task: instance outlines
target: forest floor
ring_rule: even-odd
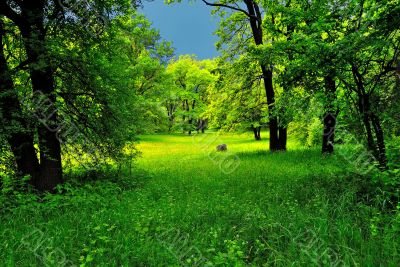
[[[128,169],[123,169],[122,173],[110,172],[100,175],[96,181],[86,181],[82,187],[65,186],[63,195],[45,197],[40,203],[21,205],[0,216],[0,266],[120,266],[397,266],[400,261],[400,237],[393,233],[391,228],[380,227],[379,210],[356,196],[363,190],[362,176],[351,175],[351,166],[338,156],[322,157],[318,148],[303,148],[289,141],[288,152],[272,154],[267,152],[268,140],[255,142],[250,135],[228,135],[204,134],[191,137],[182,135],[162,135],[142,136],[138,148],[142,153],[131,174]],[[228,145],[228,152],[215,152],[215,147],[223,143]]]

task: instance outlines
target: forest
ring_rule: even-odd
[[[0,0],[0,266],[359,266],[400,266],[400,0],[155,0],[177,9],[185,2],[204,4],[219,24],[216,30],[218,57],[203,60],[194,54],[177,54],[172,41],[165,39],[141,10],[147,0]]]

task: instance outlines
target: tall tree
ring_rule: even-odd
[[[232,40],[232,35],[234,35],[243,30],[250,30],[252,40],[256,46],[263,46],[265,42],[263,23],[264,19],[262,15],[262,10],[259,1],[253,0],[220,1],[214,2],[203,0],[201,1],[209,6],[214,7],[218,12],[222,9],[227,9],[231,11],[231,21],[234,22],[232,27],[227,27],[229,32],[227,35],[231,35],[231,37],[226,37]],[[273,75],[274,71],[272,62],[267,62],[263,60],[259,60],[259,68],[261,69],[269,112],[268,116],[269,122],[269,127],[270,141],[269,145],[272,152],[282,150],[286,150],[287,131],[285,125],[279,123],[279,116],[275,106],[275,91],[273,81]],[[168,0],[167,3],[176,2],[180,2],[181,0],[176,1]],[[247,40],[240,40],[239,42],[244,42]],[[227,13],[222,12],[222,16]]]
[[[218,79],[213,86],[209,88],[209,103],[207,109],[206,115],[209,120],[212,127],[226,131],[247,131],[251,130],[254,134],[255,141],[261,140],[261,128],[267,125],[268,119],[268,109],[265,97],[265,91],[262,85],[262,75],[257,65],[252,59],[245,55],[238,58],[233,62],[220,61],[219,72],[220,74]],[[238,72],[242,75],[237,75]]]
[[[340,74],[340,79],[344,84],[349,96],[353,102],[362,123],[367,142],[367,146],[379,163],[382,169],[387,169],[387,161],[385,139],[381,116],[385,109],[385,105],[381,98],[392,88],[396,86],[396,70],[400,53],[400,36],[398,26],[400,22],[400,5],[399,1],[381,1],[379,2],[366,0],[346,5],[339,13],[346,23],[344,29],[345,37],[340,40],[337,45],[337,53],[340,53],[343,70]]]
[[[63,143],[65,148],[77,144],[89,154],[104,154],[99,151],[116,152],[124,143],[125,139],[129,136],[128,131],[137,131],[139,125],[135,125],[139,117],[137,110],[142,108],[138,103],[135,79],[139,75],[132,70],[132,64],[138,64],[131,57],[138,57],[138,52],[151,47],[153,55],[161,60],[168,53],[169,49],[158,45],[158,33],[149,29],[149,23],[133,11],[136,1],[94,1],[82,6],[80,2],[58,1],[12,1],[0,0],[0,16],[7,18],[18,30],[16,34],[22,36],[23,50],[20,57],[25,59],[21,63],[23,72],[27,66],[30,84],[25,89],[25,94],[33,97],[24,99],[35,112],[33,133],[37,136],[40,160],[38,175],[33,179],[35,187],[40,190],[51,190],[63,181],[61,155]],[[2,111],[8,113],[2,116],[10,119],[17,112],[9,106]],[[7,71],[6,64],[2,61],[2,70]],[[113,63],[118,57],[119,65]],[[14,159],[21,159],[16,153]],[[73,134],[67,137],[73,128]],[[98,16],[93,20],[92,14]]]
[[[28,119],[24,117],[15,87],[13,82],[4,51],[5,43],[3,42],[3,38],[7,30],[5,26],[4,19],[0,17],[0,113],[2,118],[1,129],[3,134],[5,134],[10,145],[15,158],[17,169],[17,173],[22,176],[29,175],[32,177],[32,183],[35,184],[39,170],[39,164],[34,146],[34,134],[29,124]]]
[[[215,77],[211,72],[214,64],[210,60],[198,61],[194,58],[190,56],[185,55],[179,57],[176,61],[171,61],[167,68],[167,72],[172,78],[173,83],[172,87],[167,89],[171,92],[174,92],[169,100],[170,104],[174,105],[176,99],[179,99],[179,104],[175,108],[177,112],[182,118],[180,125],[182,130],[190,135],[195,130],[201,130],[200,126],[204,125],[204,117],[202,116],[205,111],[207,98],[207,88],[213,84]],[[173,109],[173,107],[166,106],[170,113]]]

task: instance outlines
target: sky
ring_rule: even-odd
[[[155,0],[152,2],[143,1],[144,6],[141,12],[145,14],[148,19],[153,22],[153,27],[160,30],[161,37],[168,41],[172,41],[172,46],[176,49],[174,53],[178,56],[184,54],[196,54],[199,59],[215,58],[218,54],[214,44],[219,38],[213,35],[217,28],[218,19],[210,14],[211,7],[208,7],[199,0],[194,3],[190,3],[186,0],[179,4],[165,5],[163,0]]]

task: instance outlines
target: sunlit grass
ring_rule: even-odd
[[[137,161],[131,177],[126,169],[120,174],[111,171],[101,181],[87,184],[82,188],[70,188],[65,197],[51,198],[42,205],[21,207],[1,219],[0,233],[2,246],[0,257],[7,266],[59,266],[55,250],[71,262],[88,266],[250,266],[394,266],[399,262],[399,237],[383,231],[378,235],[371,235],[371,222],[376,212],[374,208],[360,204],[357,194],[362,184],[356,177],[351,177],[345,162],[336,157],[323,157],[318,148],[303,148],[290,139],[288,153],[268,153],[268,139],[256,143],[250,134],[233,135],[218,135],[214,133],[194,136],[180,135],[161,135],[141,136],[138,148],[143,154]],[[37,230],[44,241],[40,246],[35,243],[38,237],[26,242],[26,237]],[[228,145],[228,152],[215,153],[215,147],[223,143]]]

